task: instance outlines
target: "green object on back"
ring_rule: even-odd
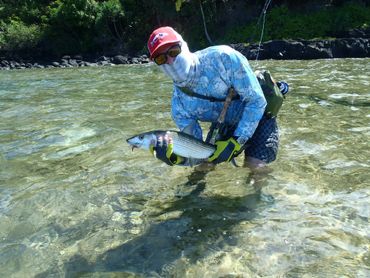
[[[276,117],[282,105],[284,98],[283,94],[280,91],[280,90],[276,84],[275,80],[272,77],[269,71],[265,70],[261,70],[261,71],[258,70],[254,72],[256,76],[262,89],[267,102],[267,105],[265,109],[265,114],[266,114],[271,117]]]

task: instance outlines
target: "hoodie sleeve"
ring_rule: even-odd
[[[192,135],[197,138],[202,140],[202,130],[197,119],[193,118],[188,111],[184,103],[184,98],[180,98],[180,94],[184,94],[175,86],[174,85],[172,100],[171,111],[172,117],[174,121],[178,128],[182,131],[186,128],[190,133]]]
[[[240,53],[236,51],[232,51],[224,60],[227,64],[227,68],[231,71],[229,76],[231,85],[240,96],[242,101],[245,103],[241,118],[234,133],[234,135],[240,138],[240,141],[246,141],[251,138],[257,127],[260,120],[264,113],[266,105],[266,100],[258,81],[249,64],[248,60]]]

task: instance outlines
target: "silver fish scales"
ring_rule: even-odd
[[[138,148],[149,150],[157,145],[158,140],[162,137],[163,138],[166,136],[172,140],[173,146],[173,152],[178,155],[186,158],[193,159],[206,159],[211,156],[214,152],[216,148],[214,145],[206,143],[186,133],[172,130],[155,130],[136,135],[126,140],[131,145],[133,149]]]

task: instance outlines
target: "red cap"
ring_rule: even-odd
[[[149,38],[147,45],[150,55],[150,59],[152,59],[158,49],[163,46],[169,44],[177,43],[181,41],[181,38],[179,34],[171,27],[161,27],[153,31]]]

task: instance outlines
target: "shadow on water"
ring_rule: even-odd
[[[238,197],[216,196],[201,196],[206,186],[205,178],[209,171],[194,171],[188,178],[187,182],[178,187],[194,187],[188,195],[176,198],[170,206],[151,216],[156,217],[173,212],[181,212],[180,216],[153,224],[149,227],[145,233],[134,239],[104,253],[94,263],[90,263],[83,257],[78,255],[71,258],[64,266],[65,277],[78,277],[96,273],[110,272],[116,274],[153,276],[165,275],[171,268],[176,260],[183,258],[189,263],[194,263],[212,253],[237,244],[237,239],[233,234],[233,228],[241,222],[251,220],[257,216],[256,209],[266,203],[266,198],[262,198],[261,190],[266,179],[266,174],[260,181],[253,173],[246,179],[247,186],[254,185],[253,194]],[[37,276],[38,278],[50,276],[50,271]],[[273,199],[271,196],[267,203],[271,203]]]

